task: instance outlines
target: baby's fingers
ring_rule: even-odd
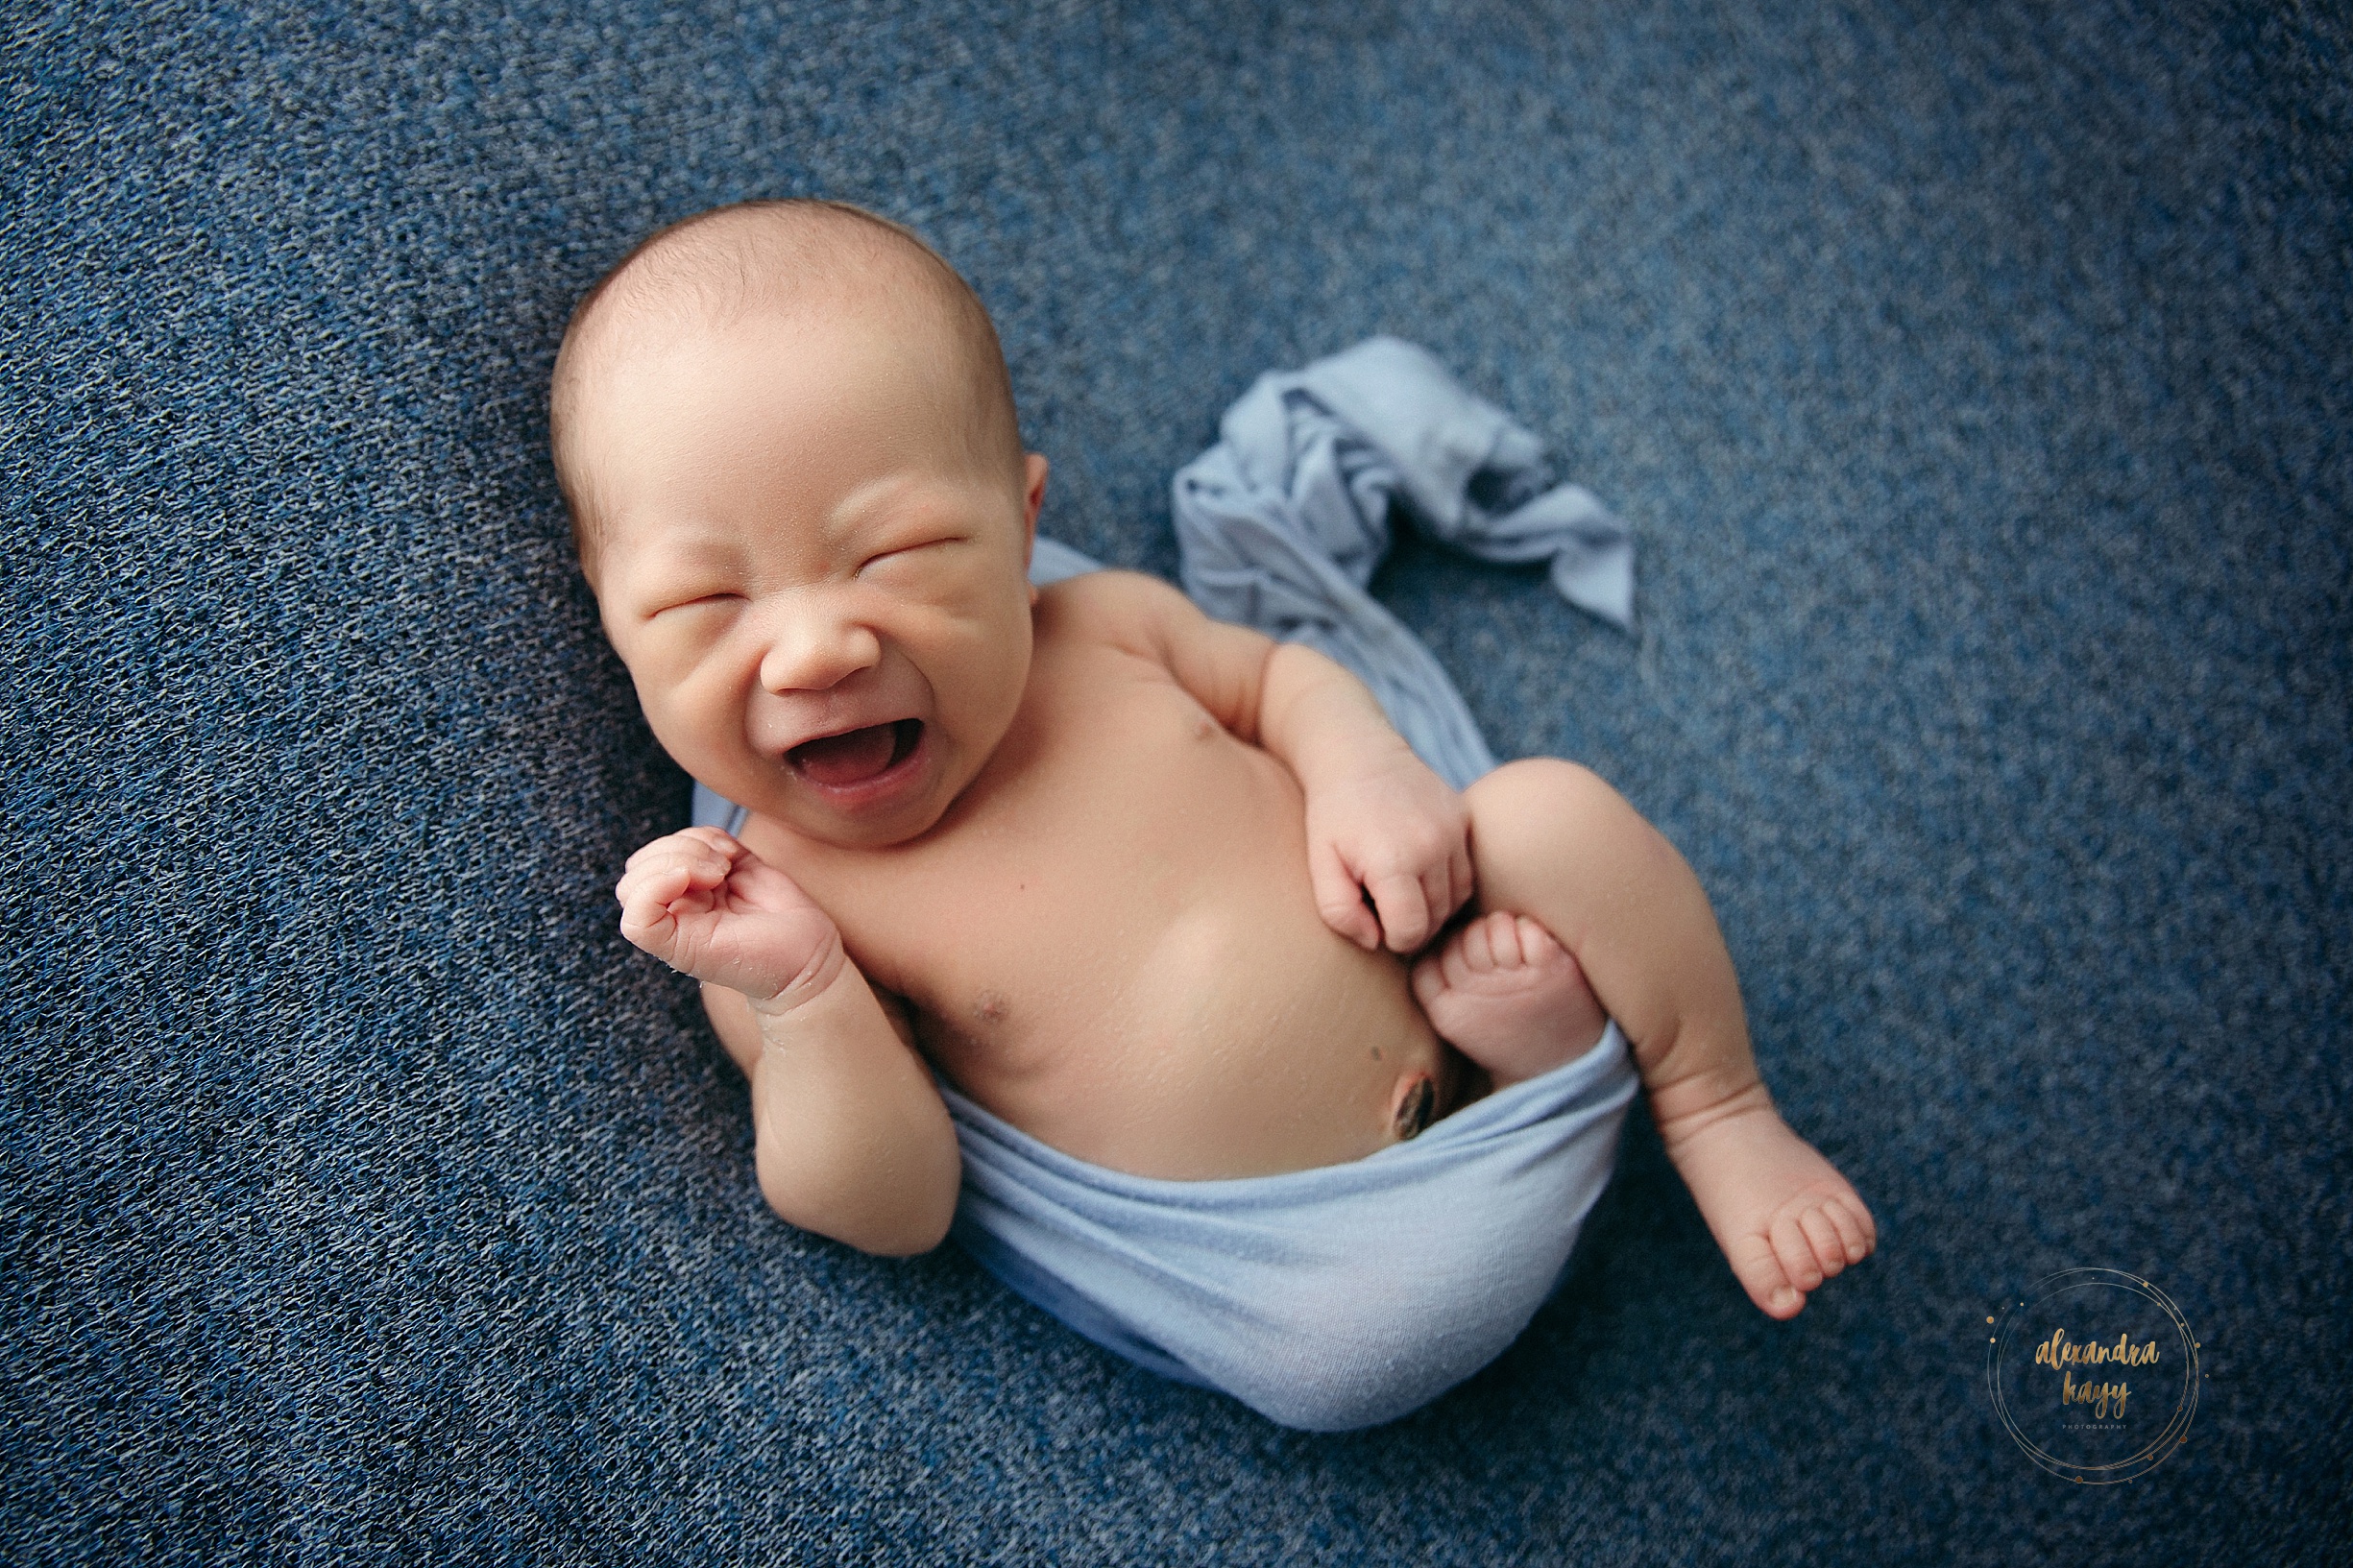
[[[667,898],[642,898],[623,903],[619,928],[625,938],[641,948],[659,953],[676,932],[677,922]]]
[[[738,858],[747,853],[740,842],[715,828],[698,827],[672,833],[642,846],[626,862],[621,884],[625,888],[633,876],[676,864],[716,867],[722,877]]]
[[[1436,929],[1430,899],[1423,880],[1402,871],[1369,880],[1367,886],[1378,913],[1381,930],[1391,951],[1401,953],[1417,951]]]
[[[1382,925],[1364,902],[1363,891],[1334,847],[1326,844],[1312,847],[1309,859],[1312,888],[1320,913],[1328,926],[1362,948],[1378,949],[1382,936]]]
[[[695,826],[667,834],[644,844],[630,858],[631,865],[671,854],[689,846],[700,846],[731,858],[743,848],[733,836],[718,829],[707,826]]]
[[[1422,874],[1421,881],[1428,920],[1428,929],[1424,934],[1425,940],[1447,923],[1468,896],[1468,888],[1458,895],[1452,866],[1448,861],[1441,860]]]
[[[647,895],[647,890],[657,884],[666,889],[659,896],[664,903],[678,897],[689,888],[715,889],[726,881],[734,866],[731,857],[696,840],[680,835],[648,846],[632,856],[614,895],[625,905]]]
[[[636,883],[621,899],[620,929],[626,940],[665,957],[678,931],[676,905],[693,890],[693,880],[690,868],[675,866],[635,874]]]

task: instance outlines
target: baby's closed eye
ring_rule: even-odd
[[[629,585],[625,599],[632,613],[642,620],[650,621],[681,612],[695,612],[743,601],[742,585],[733,572],[689,569],[648,575]]]
[[[966,536],[951,536],[922,540],[883,550],[869,557],[859,568],[858,575],[862,580],[885,583],[922,576],[949,563],[958,552],[958,547],[971,543]]]
[[[660,615],[678,613],[728,608],[745,603],[744,595],[731,591],[715,591],[683,598],[674,598],[661,606],[653,614]]]

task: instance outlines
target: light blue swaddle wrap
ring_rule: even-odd
[[[949,1089],[942,1089],[962,1146],[965,1183],[953,1234],[1007,1286],[1088,1338],[1164,1376],[1223,1390],[1286,1427],[1339,1432],[1403,1416],[1486,1365],[1516,1338],[1558,1282],[1581,1225],[1611,1175],[1624,1111],[1639,1085],[1615,1025],[1578,1060],[1454,1111],[1416,1138],[1350,1163],[1265,1177],[1179,1182],[1132,1176],[1077,1160],[1032,1139]]]
[[[1543,484],[1543,448],[1532,432],[1462,387],[1425,350],[1394,338],[1377,336],[1297,372],[1263,374],[1222,417],[1219,442],[1175,475],[1172,499],[1185,591],[1207,614],[1322,651],[1364,680],[1415,751],[1459,789],[1494,767],[1496,761],[1447,676],[1422,644],[1365,590],[1391,543],[1389,513],[1394,499],[1426,535],[1482,560],[1515,565],[1547,561],[1552,583],[1565,598],[1626,630],[1634,624],[1633,543],[1628,529],[1581,486]]]
[[[1337,1432],[1401,1417],[1478,1370],[1509,1345],[1556,1286],[1584,1220],[1612,1173],[1623,1116],[1639,1083],[1615,1024],[1577,1061],[1456,1110],[1416,1138],[1352,1163],[1266,1177],[1190,1182],[1140,1178],[1078,1160],[1039,1143],[942,1084],[964,1161],[954,1237],[1009,1288],[1089,1339],[1166,1377],[1225,1391],[1283,1426]],[[1177,472],[1173,487],[1185,589],[1210,614],[1319,648],[1365,679],[1414,749],[1459,788],[1495,765],[1457,691],[1424,647],[1364,591],[1387,547],[1393,498],[1429,534],[1487,560],[1547,561],[1563,596],[1624,627],[1632,624],[1632,544],[1625,529],[1580,488],[1540,485],[1540,446],[1525,429],[1463,389],[1421,349],[1378,337],[1298,372],[1266,374],[1225,414],[1219,444]],[[1030,574],[1040,586],[1099,567],[1082,553],[1039,538]],[[745,811],[697,784],[693,820],[738,831]]]

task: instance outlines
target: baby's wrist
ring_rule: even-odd
[[[844,948],[837,931],[831,934],[794,977],[766,999],[745,992],[746,1001],[755,1016],[763,1021],[783,1018],[802,1009],[832,990],[848,966]]]
[[[1344,775],[1359,758],[1378,755],[1386,744],[1402,744],[1376,699],[1359,680],[1327,658],[1298,644],[1281,643],[1274,650],[1269,675],[1281,661],[1291,661],[1281,683],[1285,692],[1279,701],[1270,700],[1274,717],[1262,730],[1260,742],[1283,759],[1305,784],[1309,774],[1337,778]]]
[[[1311,796],[1391,773],[1397,768],[1419,766],[1419,760],[1404,740],[1385,726],[1376,731],[1335,736],[1315,756],[1309,767],[1298,771],[1302,791]]]

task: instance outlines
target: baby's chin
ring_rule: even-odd
[[[919,811],[892,813],[887,816],[852,815],[836,811],[811,810],[803,804],[800,808],[764,814],[781,822],[802,839],[843,850],[879,850],[905,844],[929,832],[944,815],[952,800],[943,800]]]

